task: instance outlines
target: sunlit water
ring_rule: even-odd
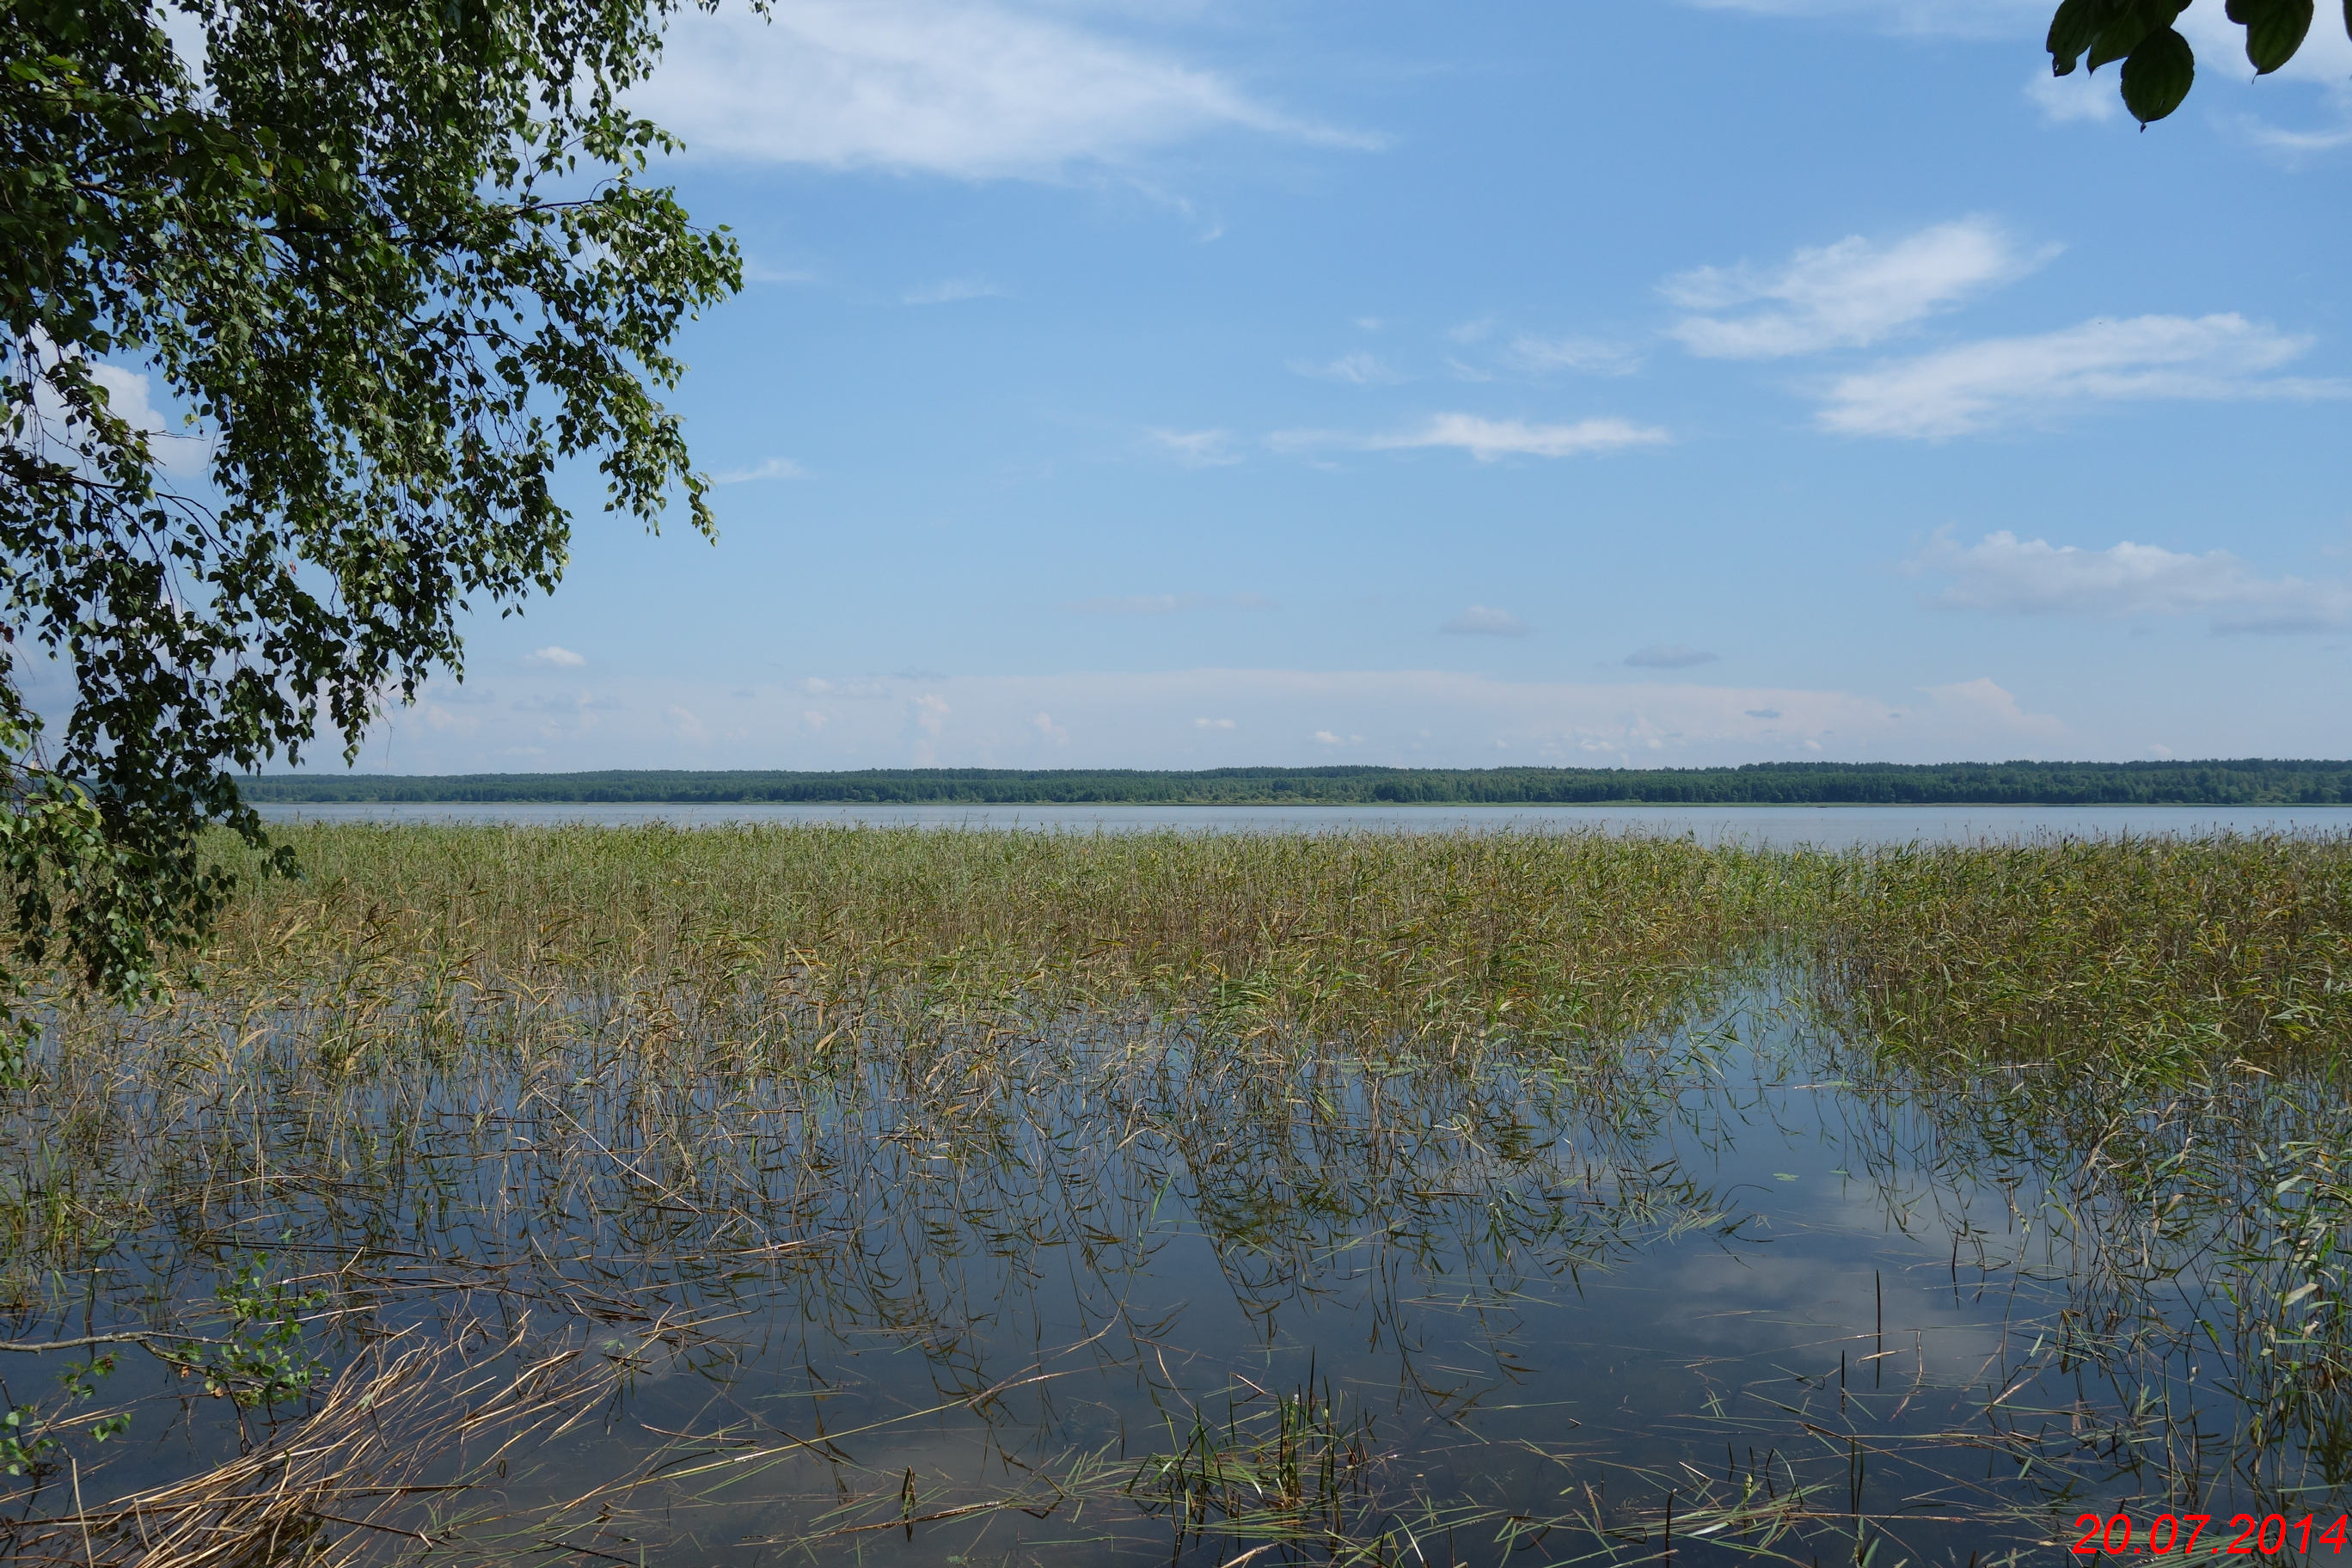
[[[2076,1512],[2269,1510],[2282,1494],[2331,1519],[2344,1500],[2323,1461],[2292,1436],[2252,1452],[2218,1347],[2187,1332],[2213,1306],[2187,1274],[2152,1293],[2154,1319],[2120,1314],[2058,1199],[2085,1151],[1989,1139],[1892,1085],[1861,1088],[1769,988],[1590,1073],[1237,1069],[1226,1047],[1113,1021],[1027,1047],[1012,1091],[943,1098],[903,1075],[971,1069],[885,1058],[816,1097],[691,1084],[444,1084],[427,1075],[372,1098],[367,1137],[292,1101],[271,1122],[272,1183],[209,1192],[166,1229],[127,1238],[70,1310],[14,1325],[19,1339],[132,1320],[142,1288],[201,1299],[234,1260],[267,1251],[280,1270],[340,1277],[375,1308],[313,1347],[348,1360],[368,1332],[471,1321],[487,1344],[520,1325],[626,1364],[621,1390],[572,1430],[513,1455],[502,1478],[432,1507],[512,1516],[636,1475],[621,1507],[582,1508],[504,1543],[538,1560],[1018,1562],[1322,1560],[1315,1531],[1283,1543],[1244,1505],[1278,1465],[1283,1400],[1307,1395],[1310,1509],[1386,1561],[1440,1563],[1658,1562],[1728,1563],[1760,1546],[1797,1563],[2059,1561]],[[108,1394],[149,1396],[104,1478],[112,1488],[173,1476],[236,1444],[234,1413],[131,1353]],[[35,1372],[12,1366],[11,1396],[30,1401]]]
[[[1694,837],[1705,844],[1733,841],[1783,847],[1808,844],[1832,850],[1871,845],[2162,835],[2188,837],[2216,833],[2339,833],[2352,827],[2352,806],[2288,807],[2155,806],[1296,806],[849,805],[447,804],[364,803],[261,805],[265,820],[331,823],[361,821],[530,825],[637,825],[810,824],[1118,833],[1167,830],[1253,833],[1580,831]]]

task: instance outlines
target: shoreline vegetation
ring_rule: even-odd
[[[625,770],[554,773],[264,775],[240,780],[240,793],[251,804],[900,804],[994,805],[1050,804],[1246,805],[2352,805],[2352,762],[2242,759],[2110,763],[2009,762],[1995,763],[1766,763],[1730,767],[1636,769],[1548,768],[1429,769],[1347,765],[1297,768],[1243,767],[1187,772],[1137,770],[880,769],[840,772]]]
[[[0,1334],[16,1350],[0,1389],[0,1555],[88,1564],[866,1561],[885,1542],[914,1561],[1405,1563],[1439,1538],[1453,1563],[1684,1563],[2046,1562],[2080,1509],[2305,1514],[2352,1485],[2352,1140],[2342,1117],[2352,1016],[2352,834],[1787,851],[1580,833],[1065,836],[810,825],[683,829],[341,825],[286,828],[303,876],[253,879],[138,1014],[59,989],[26,1084],[0,1097]],[[1603,1331],[1610,1300],[1675,1301],[1677,1268],[1717,1252],[1805,1272],[1808,1308],[1687,1387],[1645,1371],[1545,1415],[1628,1353]],[[1764,1226],[1821,1140],[1842,1193],[1831,1229]],[[1719,1147],[1772,1148],[1760,1184],[1726,1184]]]

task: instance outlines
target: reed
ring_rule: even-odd
[[[0,1104],[0,1292],[20,1343],[103,1331],[124,1362],[106,1412],[71,1391],[23,1400],[16,1543],[134,1562],[155,1539],[240,1541],[257,1563],[293,1541],[323,1562],[421,1552],[486,1562],[561,1549],[628,1557],[672,1521],[800,1552],[1034,1514],[1106,1542],[1172,1532],[1179,1552],[1402,1562],[1437,1535],[1559,1562],[1673,1537],[1800,1562],[1901,1518],[1861,1495],[1873,1452],[1926,1455],[1961,1429],[1907,1447],[1862,1426],[1716,1479],[1662,1469],[1575,1449],[1527,1456],[1524,1484],[1572,1476],[1549,1504],[1433,1490],[1395,1460],[1451,1439],[1460,1376],[1418,1350],[1423,1289],[1505,1321],[1537,1280],[1625,1268],[1667,1237],[1738,1224],[1735,1201],[1654,1152],[1731,1073],[1849,1083],[1853,1142],[1885,1166],[2043,1195],[2013,1260],[2064,1281],[2063,1323],[2000,1368],[2036,1389],[2095,1367],[2115,1393],[2059,1436],[2014,1389],[1955,1390],[2025,1468],[1969,1506],[2021,1532],[2123,1456],[2159,1495],[2228,1475],[2271,1496],[2352,1482],[2352,1332],[2340,1315],[2352,1214],[2352,1141],[2336,1122],[2352,975],[2352,840],[2256,838],[1969,847],[1837,855],[1583,836],[1100,836],[831,828],[542,829],[337,826],[292,832],[304,879],[255,883],[138,1016],[58,991],[27,1088]],[[1197,1383],[1169,1358],[1166,1259],[1196,1239],[1246,1321],[1267,1325],[1334,1295],[1362,1301],[1422,1427],[1326,1382]],[[1070,1415],[1063,1392],[1106,1378],[1140,1389],[1166,1432],[1145,1458]],[[470,1438],[501,1398],[571,1446],[561,1484],[491,1473],[518,1452]],[[159,1477],[131,1446],[161,1420],[234,1456]],[[533,1362],[523,1335],[582,1369],[539,1404],[497,1394]],[[2230,1432],[2191,1430],[2165,1414],[2219,1375],[2234,1380]],[[846,1375],[873,1342],[901,1347],[921,1384]],[[246,1508],[257,1463],[299,1451],[312,1469],[278,1468],[287,1502]],[[379,1471],[394,1501],[358,1516],[318,1500]],[[675,1398],[679,1378],[712,1391],[708,1406],[623,1421]],[[986,1458],[950,1476],[923,1457],[949,1440]],[[100,1500],[53,1508],[61,1476]],[[122,1411],[130,1439],[90,1440]]]

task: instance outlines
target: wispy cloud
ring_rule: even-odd
[[[1943,584],[1926,602],[1945,607],[2027,615],[2067,615],[2098,618],[2207,616],[2217,633],[2277,633],[2332,629],[2352,625],[2352,582],[2287,577],[2263,578],[2231,552],[2183,552],[2126,541],[2100,551],[2053,545],[2043,540],[2024,541],[2003,530],[1965,547],[1940,532],[1915,557],[1910,569],[1942,579]]]
[[[1615,417],[1597,417],[1567,424],[1536,424],[1516,419],[1493,419],[1464,413],[1437,414],[1419,427],[1402,432],[1370,435],[1307,430],[1277,432],[1268,437],[1269,445],[1283,452],[1337,447],[1366,450],[1460,449],[1483,463],[1515,455],[1554,458],[1601,453],[1667,442],[1666,431]]]
[[[533,651],[523,658],[525,663],[544,668],[574,668],[584,667],[588,660],[582,654],[558,646],[551,645]]]
[[[2093,322],[2042,335],[1984,340],[1841,377],[1832,384],[1819,421],[1827,428],[1853,434],[1930,438],[1953,437],[2089,403],[2160,399],[2315,398],[2345,395],[2347,384],[2340,381],[2275,377],[2268,374],[2305,353],[2312,339],[2290,335],[2231,313],[2195,318],[2152,316]]]
[[[983,278],[961,278],[910,288],[900,295],[902,304],[916,306],[931,306],[982,299],[1005,297],[1005,290]]]
[[[1958,5],[1949,0],[1685,0],[1696,7],[1794,18],[1850,19],[1881,30],[1906,34],[1978,37],[2014,37],[2021,26],[2038,37],[2031,24],[2037,18],[2046,25],[2049,8],[2039,0],[1969,0]]]
[[[1370,353],[1360,351],[1345,354],[1326,363],[1292,362],[1288,367],[1294,374],[1359,385],[1381,385],[1400,384],[1408,378]]]
[[[1686,644],[1661,644],[1647,645],[1627,655],[1622,662],[1630,667],[1672,669],[1688,668],[1717,660],[1718,655]]]
[[[975,0],[776,0],[765,17],[734,6],[709,15],[686,10],[670,24],[661,68],[634,98],[632,106],[681,135],[691,151],[759,161],[921,170],[963,178],[1055,177],[1076,163],[1120,164],[1203,134],[1234,130],[1349,148],[1376,145],[1375,139],[1319,124],[1265,104],[1217,72],[1032,7]]]
[[[1528,636],[1531,629],[1521,618],[1507,610],[1484,605],[1473,605],[1443,624],[1438,629],[1446,634],[1515,637]]]
[[[780,479],[797,479],[805,477],[806,470],[795,461],[782,458],[770,458],[754,466],[724,471],[713,477],[713,483],[729,485]]]
[[[1725,358],[1776,358],[1871,344],[1987,289],[2021,276],[2054,254],[2054,247],[2023,248],[1988,218],[1971,217],[1926,229],[1885,246],[1857,236],[1822,247],[1801,249],[1780,267],[1700,268],[1668,278],[1661,287],[1669,301],[1697,313],[1676,323],[1670,332],[1696,355]],[[1739,315],[1726,314],[1750,306],[1761,307]]]
[[[510,706],[514,711],[555,715],[615,712],[625,710],[625,703],[612,696],[578,693],[567,696],[532,694],[515,700]]]
[[[1524,372],[1541,374],[1560,370],[1603,375],[1628,375],[1641,369],[1646,356],[1640,348],[1584,337],[1545,338],[1525,334],[1512,341],[1507,357],[1512,364]]]
[[[1244,460],[1232,448],[1232,433],[1223,429],[1181,430],[1155,427],[1146,430],[1146,435],[1162,453],[1187,468],[1227,467]]]
[[[1711,683],[1675,670],[1580,683],[1501,680],[1454,670],[1194,669],[961,678],[890,685],[889,700],[845,701],[836,688],[749,713],[725,695],[733,679],[632,679],[620,688],[627,710],[530,725],[436,728],[425,714],[402,709],[386,720],[405,769],[459,773],[499,767],[498,748],[522,741],[551,749],[543,765],[560,769],[628,766],[677,742],[667,710],[676,706],[706,721],[709,766],[866,767],[943,763],[976,766],[1031,766],[1045,736],[1037,714],[1068,733],[1071,766],[1185,767],[1227,761],[1298,763],[1344,753],[1353,760],[1459,766],[1491,765],[1497,758],[1568,763],[1715,763],[1798,756],[1931,761],[1966,755],[2031,756],[2045,740],[2079,754],[2138,754],[2149,739],[2132,721],[2121,731],[2076,731],[1964,668],[1933,689],[1890,703],[1887,693]],[[2211,755],[2224,743],[2254,749],[2320,745],[2343,728],[2329,716],[2296,711],[2273,731],[2163,734],[2165,742]],[[2095,724],[2108,717],[2094,703],[2085,709]]]
[[[2126,115],[2113,76],[2104,74],[2095,77],[2082,70],[2064,78],[2054,77],[2046,68],[2034,72],[2027,80],[2025,93],[2049,124],[2105,123],[2122,121]]]
[[[1254,593],[1211,595],[1186,593],[1096,597],[1069,603],[1063,607],[1075,612],[1097,615],[1159,616],[1206,609],[1265,609],[1273,607],[1273,601],[1265,595]]]

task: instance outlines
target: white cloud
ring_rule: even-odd
[[[558,715],[574,715],[624,710],[622,700],[608,695],[603,696],[582,692],[561,695],[536,693],[517,699],[509,705],[514,711]]]
[[[1241,457],[1230,450],[1231,432],[1221,429],[1185,431],[1155,427],[1147,430],[1146,434],[1161,450],[1183,466],[1190,468],[1229,466],[1242,461]]]
[[[1570,424],[1534,424],[1514,419],[1499,420],[1462,413],[1437,414],[1415,430],[1385,435],[1358,436],[1325,431],[1275,432],[1267,440],[1276,450],[1296,451],[1335,446],[1370,450],[1454,448],[1466,451],[1483,464],[1507,456],[1558,458],[1604,452],[1668,441],[1666,431],[1614,417],[1595,417]]]
[[[728,485],[777,479],[796,479],[805,477],[805,470],[800,464],[789,458],[771,458],[751,467],[726,471],[713,476],[713,483]]]
[[[1070,738],[1068,730],[1055,722],[1048,712],[1041,710],[1031,717],[1030,725],[1042,741],[1049,744],[1066,745]]]
[[[1832,384],[1819,422],[1827,428],[1852,434],[1933,438],[1966,434],[2017,418],[2046,416],[2066,405],[2127,400],[2338,396],[2352,389],[2340,382],[2267,375],[2308,350],[2312,339],[2283,333],[2233,313],[2202,317],[2153,316],[2091,322],[2042,335],[1986,340],[1843,376]]]
[[[2001,733],[2054,738],[2063,733],[2066,726],[2054,715],[2026,712],[2014,695],[1986,677],[1973,680],[1922,689],[1936,710]]]
[[[681,739],[695,742],[706,742],[709,738],[705,725],[696,713],[682,706],[674,704],[665,709],[665,718]]]
[[[1719,656],[1686,644],[1654,644],[1643,647],[1626,656],[1622,663],[1632,667],[1673,669],[1681,669],[1716,661]]]
[[[2126,542],[2097,551],[2021,540],[2003,530],[1965,547],[1939,532],[1914,560],[1911,569],[1942,578],[1945,585],[1927,601],[1939,606],[2027,615],[2070,615],[2103,618],[2205,615],[2218,632],[2287,632],[2337,628],[2352,624],[2352,582],[2262,577],[2226,550],[2193,554]]]
[[[1926,229],[1884,247],[1856,235],[1828,246],[1801,250],[1776,268],[1704,267],[1670,277],[1660,287],[1671,302],[1701,314],[1686,318],[1669,330],[1693,354],[1727,358],[1774,358],[1869,345],[1989,288],[2021,276],[2054,254],[2054,249],[2023,250],[1990,219],[1971,217]],[[1764,307],[1738,318],[1720,314],[1753,304]]]
[[[584,667],[587,661],[584,656],[559,646],[551,645],[538,649],[525,656],[524,663],[545,668],[573,668]]]
[[[2046,68],[2034,73],[2027,81],[2026,95],[2049,124],[2106,123],[2126,119],[2114,76],[2105,72],[2095,78],[2080,69],[2066,78],[2054,77]]]
[[[1349,353],[1323,365],[1292,362],[1288,367],[1294,374],[1360,385],[1395,384],[1407,379],[1401,373],[1389,366],[1370,352]]]
[[[1594,374],[1619,375],[1633,374],[1641,368],[1645,357],[1638,348],[1582,337],[1550,339],[1522,335],[1511,343],[1507,355],[1514,366],[1535,374],[1562,369]]]
[[[1371,140],[1307,121],[1258,102],[1223,77],[1152,49],[1073,26],[1038,7],[973,0],[777,0],[766,19],[734,6],[711,15],[683,9],[668,30],[663,64],[631,105],[683,137],[692,151],[747,160],[926,171],[961,177],[1055,177],[1075,163],[1129,163],[1154,150],[1214,132],[1238,130],[1339,146],[1370,147]]]
[[[2055,732],[2053,718],[2000,701],[1963,678],[1939,696],[1829,689],[1709,683],[1673,675],[1577,683],[1503,680],[1451,670],[1200,669],[956,678],[893,684],[890,702],[805,701],[823,726],[783,705],[740,728],[714,726],[691,753],[696,766],[825,768],[919,765],[1034,765],[1042,711],[1072,738],[1057,753],[1076,766],[1187,767],[1231,761],[1306,764],[1346,749],[1353,761],[1451,766],[1491,765],[1497,759],[1577,765],[1726,763],[1799,755],[1906,761],[2034,755]],[[688,754],[665,710],[727,711],[728,678],[708,680],[631,679],[619,689],[629,706],[594,727],[571,722],[539,732],[436,731],[416,712],[394,712],[390,739],[405,771],[457,773],[500,767],[496,749],[522,740],[549,748],[543,765],[556,770],[662,765],[662,758]],[[2186,732],[2168,723],[2161,738],[2192,754],[2334,754],[2352,745],[2352,713],[2296,708],[2274,721],[2259,713]],[[2067,755],[2140,755],[2149,736],[2143,716],[2085,701],[2095,730],[2064,729]]]
[[[2281,83],[2319,85],[2330,123],[2321,129],[2286,129],[2244,113],[2231,117],[2255,144],[2290,154],[2330,150],[2352,143],[2352,91],[2346,89],[2352,73],[2352,45],[2343,26],[2328,25],[2334,11],[2326,5],[2294,58],[2273,77],[2250,82],[2243,28],[2230,20],[2220,0],[2197,0],[2174,23],[2192,44],[2200,65],[2196,100],[2209,108],[2227,101],[2225,90],[2266,113],[2309,100],[2288,96]],[[2053,7],[2047,0],[1686,0],[1702,7],[1790,17],[1851,19],[1886,32],[2040,43]],[[2065,79],[2042,75],[2042,85],[2028,89],[2028,95],[2052,120],[2129,121],[2120,104],[2116,69],[2109,68],[2094,76],[2081,68]]]
[[[1265,609],[1273,607],[1273,601],[1265,595],[1251,593],[1215,595],[1187,593],[1097,597],[1068,603],[1063,607],[1077,613],[1132,616],[1159,616],[1210,608]]]
[[[1687,0],[1698,8],[1738,11],[1759,15],[1796,18],[1851,18],[1895,33],[1975,37],[2014,37],[2022,32],[2038,42],[2051,8],[2043,0]]]
[[[986,279],[961,278],[911,288],[901,294],[901,302],[912,306],[938,305],[982,299],[1005,297],[1005,291]]]
[[[1528,635],[1531,628],[1517,616],[1506,610],[1482,605],[1473,605],[1438,627],[1441,632],[1453,634],[1518,637]]]

